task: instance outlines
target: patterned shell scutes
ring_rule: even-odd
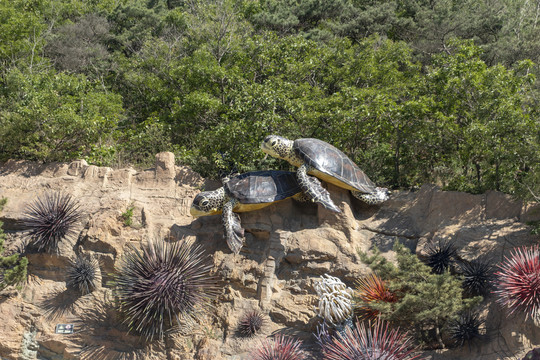
[[[376,186],[358,166],[353,162],[341,151],[332,145],[318,139],[310,138],[302,138],[294,141],[293,148],[296,153],[309,165],[318,170],[345,183],[362,192],[367,193],[374,193]]]
[[[255,172],[250,172],[239,175],[233,178],[224,185],[225,190],[230,197],[237,199],[240,203],[249,204],[270,203],[288,198],[302,191],[296,177],[296,173],[284,171],[259,171]]]

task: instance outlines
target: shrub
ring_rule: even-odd
[[[388,281],[388,289],[395,294],[398,300],[394,303],[380,302],[372,303],[370,307],[379,311],[382,318],[396,324],[409,327],[416,332],[412,333],[419,338],[424,334],[430,334],[426,340],[430,341],[436,340],[439,347],[444,347],[440,330],[451,320],[457,318],[459,314],[480,302],[483,297],[476,297],[468,299],[464,299],[460,280],[448,272],[441,274],[433,273],[431,268],[425,264],[397,241],[394,247],[397,257],[397,266],[387,261],[376,248],[371,257],[364,253],[360,252],[361,259],[377,272],[382,279]]]

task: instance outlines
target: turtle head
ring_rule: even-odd
[[[225,193],[223,187],[218,189],[213,191],[205,191],[198,194],[196,196],[194,199],[190,209],[190,213],[193,217],[197,217],[221,214],[225,200]]]
[[[357,197],[361,199],[361,200],[369,204],[374,205],[380,204],[384,202],[389,199],[390,191],[386,188],[376,187],[374,191],[372,193],[366,194],[362,194]]]
[[[270,135],[265,138],[261,144],[261,148],[263,152],[274,157],[287,160],[291,155],[293,151],[293,141],[287,139],[280,136],[274,135]]]

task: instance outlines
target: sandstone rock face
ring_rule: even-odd
[[[142,171],[99,167],[80,161],[64,164],[41,165],[29,162],[9,161],[0,168],[0,197],[9,198],[0,218],[8,235],[7,251],[12,251],[26,239],[22,223],[26,206],[45,192],[60,191],[71,194],[80,202],[84,215],[76,226],[77,236],[62,241],[58,255],[35,254],[29,255],[29,279],[20,291],[8,287],[0,295],[0,359],[102,359],[127,358],[158,359],[248,359],[247,354],[266,336],[280,332],[291,333],[309,343],[313,341],[312,333],[318,320],[314,308],[318,304],[313,282],[324,274],[336,276],[353,288],[355,279],[371,271],[359,261],[358,250],[366,251],[376,245],[389,260],[393,258],[392,246],[397,239],[421,256],[427,243],[434,241],[450,241],[458,250],[458,257],[468,260],[481,259],[497,264],[512,247],[537,243],[524,222],[540,219],[539,207],[534,204],[523,204],[497,192],[476,195],[442,191],[428,184],[415,192],[395,192],[389,201],[379,206],[369,206],[351,197],[347,191],[328,184],[333,201],[344,211],[338,215],[319,206],[287,200],[257,211],[241,214],[241,222],[246,231],[246,241],[239,255],[232,254],[224,241],[220,216],[190,218],[189,207],[194,197],[202,188],[209,190],[220,186],[214,182],[207,182],[188,168],[176,166],[173,153],[161,153],[156,156],[156,168]],[[191,327],[172,333],[164,340],[143,346],[137,334],[130,334],[112,307],[115,301],[111,276],[129,245],[137,246],[155,237],[173,241],[181,239],[202,244],[213,260],[215,273],[221,278],[221,293],[210,309]],[[516,316],[508,318],[489,295],[482,307],[490,340],[466,348],[427,352],[423,355],[431,359],[512,359],[524,357],[531,349],[540,346],[540,330],[531,320]],[[80,253],[100,260],[101,283],[92,294],[74,297],[65,288],[65,270],[68,262]],[[237,335],[238,322],[249,310],[260,310],[266,318],[262,332],[251,339],[242,339]],[[55,334],[55,325],[63,323],[75,324],[76,333],[69,335]],[[127,227],[122,216],[129,208],[133,209],[132,224]]]

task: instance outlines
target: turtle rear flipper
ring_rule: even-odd
[[[233,253],[238,254],[243,245],[244,237],[244,230],[240,224],[240,217],[232,211],[237,201],[233,199],[225,204],[223,208],[222,216],[222,220],[225,231],[225,236],[227,243],[229,247]]]
[[[319,203],[329,210],[340,213],[341,211],[334,203],[331,198],[329,193],[326,189],[322,187],[321,182],[317,178],[306,175],[309,170],[309,165],[304,164],[298,168],[297,172],[297,176],[300,186],[305,194],[313,201]]]

